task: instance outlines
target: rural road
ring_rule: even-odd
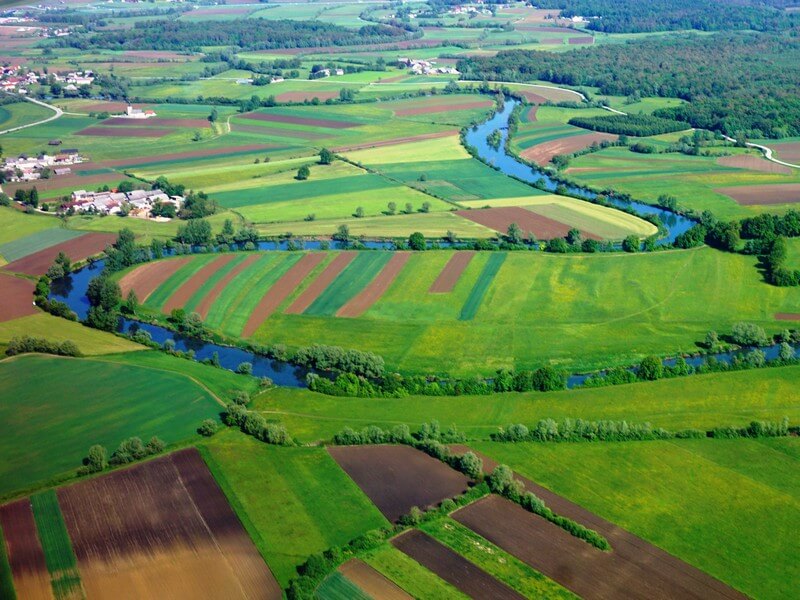
[[[2,135],[49,122],[59,118],[63,115],[63,111],[59,108],[33,98],[25,97],[24,99],[33,103],[55,111],[54,115],[46,119],[31,123],[0,131],[0,135]]]

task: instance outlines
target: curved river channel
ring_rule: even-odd
[[[139,330],[147,331],[155,342],[163,345],[168,340],[173,340],[177,351],[194,351],[196,360],[210,359],[216,353],[222,367],[233,371],[241,362],[250,362],[253,366],[253,376],[268,377],[277,385],[291,387],[306,387],[306,370],[290,363],[272,360],[242,349],[207,342],[180,334],[160,326],[121,318],[118,331],[124,333],[134,333]],[[555,190],[557,183],[545,175],[531,168],[505,152],[508,121],[518,101],[506,100],[504,109],[466,134],[466,142],[476,149],[481,159],[506,174],[532,184],[541,181],[548,190]],[[53,282],[51,298],[65,302],[81,319],[85,318],[89,307],[86,291],[91,280],[101,274],[106,262],[100,259],[74,272],[70,276]],[[608,202],[619,207],[633,209],[641,215],[657,214],[669,233],[657,243],[669,243],[694,224],[692,220],[663,209],[636,202],[629,202],[609,196]],[[286,242],[270,242],[258,243],[258,249],[264,251],[287,251]],[[567,387],[571,388],[582,385],[590,375],[575,374],[568,377]],[[494,130],[500,130],[503,141],[497,150],[488,144],[487,138]],[[579,188],[568,186],[570,193],[591,201],[597,195]],[[364,243],[368,249],[388,249],[394,246],[390,241],[373,241]],[[728,363],[745,351],[712,355],[720,361]],[[762,349],[769,359],[778,358],[780,347],[776,345]],[[708,356],[686,358],[687,363],[693,366],[702,365]],[[319,249],[319,242],[305,242],[304,249]],[[664,365],[674,365],[675,359],[666,359]]]

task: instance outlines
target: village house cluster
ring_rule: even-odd
[[[398,59],[398,63],[402,66],[410,69],[411,73],[417,75],[446,74],[459,74],[458,70],[452,67],[436,66],[436,61],[431,61],[402,57]]]
[[[3,166],[6,182],[23,182],[49,178],[52,175],[66,175],[71,173],[71,165],[84,162],[84,158],[79,153],[77,149],[64,149],[55,155],[41,154],[33,157],[23,154],[17,157],[5,159]]]
[[[154,190],[134,190],[127,192],[93,192],[82,190],[77,190],[72,193],[68,208],[80,213],[89,213],[105,215],[113,215],[118,214],[141,218],[165,218],[153,216],[153,208],[157,205],[172,204],[177,212],[181,207],[185,198],[181,196],[169,196],[161,190]]]
[[[45,75],[18,65],[0,66],[0,90],[7,92],[13,92],[24,95],[28,93],[28,87],[35,84],[48,84],[55,83],[62,84],[64,90],[73,92],[78,91],[79,87],[92,85],[96,77],[91,70],[71,72],[63,75],[56,73],[52,73]]]

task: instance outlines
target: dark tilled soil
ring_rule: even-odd
[[[713,190],[731,198],[741,205],[767,205],[797,203],[800,202],[800,184],[773,184],[769,185],[763,185],[741,186],[718,188]]]
[[[43,550],[38,537],[30,500],[26,498],[0,507],[0,523],[5,541],[8,558],[17,595],[19,599],[52,600],[52,594],[49,575]]]
[[[338,276],[344,269],[356,256],[356,252],[343,252],[334,258],[314,280],[295,300],[286,310],[286,314],[302,314],[316,299]]]
[[[338,310],[337,317],[357,317],[365,313],[376,302],[382,297],[410,258],[411,254],[407,252],[396,252],[376,277],[359,293]]]
[[[535,213],[522,207],[499,207],[491,208],[455,211],[457,215],[505,234],[511,223],[516,223],[524,234],[531,232],[539,239],[549,239],[566,236],[572,227],[566,224]],[[589,232],[581,231],[583,237],[598,240],[602,238]]]
[[[164,306],[164,312],[169,313],[174,309],[183,307],[202,286],[210,278],[219,270],[236,258],[235,254],[229,254],[221,256],[205,265],[191,277],[172,294],[166,302]]]
[[[188,262],[189,258],[185,257],[171,260],[146,263],[123,276],[119,282],[123,298],[127,297],[128,293],[133,289],[139,302],[144,302],[152,292],[173,275],[177,270]]]
[[[429,293],[447,293],[452,291],[459,280],[463,272],[469,264],[475,255],[475,251],[457,251],[451,258],[429,289]]]
[[[34,283],[29,280],[0,273],[0,290],[2,290],[2,299],[0,302],[0,322],[12,320],[21,317],[33,314],[37,312],[33,304]]]
[[[37,276],[44,274],[53,263],[59,252],[64,252],[74,262],[80,261],[102,252],[105,248],[116,240],[117,235],[108,233],[88,233],[77,238],[50,247],[10,263],[3,268],[10,271]]]

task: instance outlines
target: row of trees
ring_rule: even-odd
[[[80,357],[82,354],[76,344],[70,340],[66,340],[59,342],[48,340],[49,339],[23,335],[25,336],[14,337],[8,342],[5,353],[10,356],[28,353],[42,353],[63,356]]]
[[[698,430],[686,430],[674,433],[661,428],[653,428],[650,423],[630,423],[626,421],[589,421],[581,419],[556,421],[550,418],[539,420],[535,426],[529,428],[523,424],[512,424],[491,435],[493,441],[516,442],[530,441],[545,442],[611,441],[635,441],[680,438],[705,438],[706,432]]]
[[[571,118],[568,123],[574,126],[599,132],[640,137],[644,137],[679,131],[686,128],[686,124],[670,119],[666,119],[644,114],[619,115],[615,114],[610,116],[576,117]]]
[[[121,442],[109,459],[106,448],[98,444],[91,446],[86,456],[83,460],[83,465],[78,471],[79,476],[103,471],[110,466],[117,466],[131,463],[163,452],[167,445],[159,438],[154,436],[145,444],[140,437],[132,437]]]

